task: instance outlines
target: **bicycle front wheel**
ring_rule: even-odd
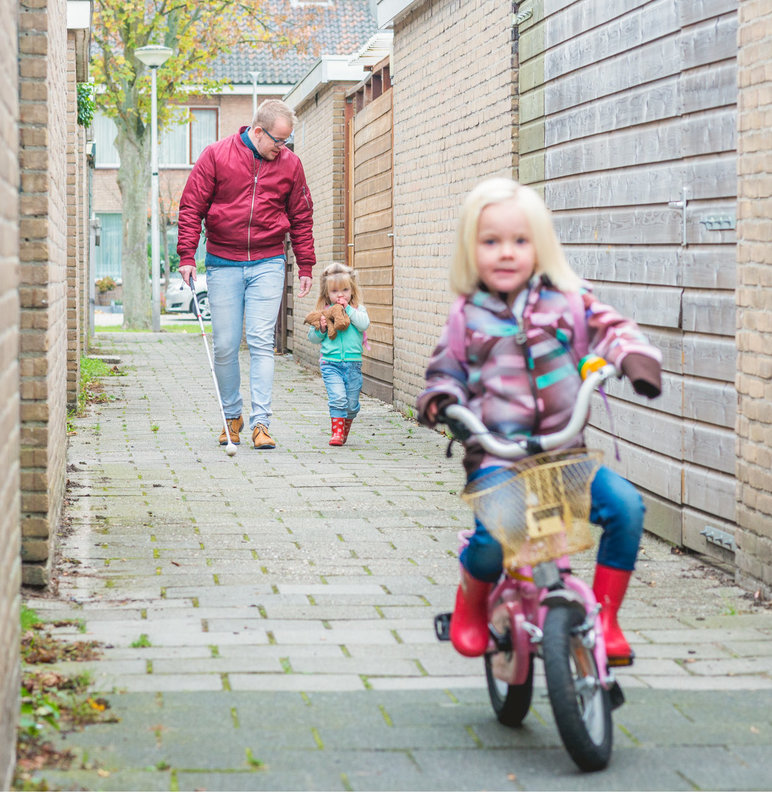
[[[584,646],[577,629],[583,622],[583,613],[571,606],[556,606],[549,609],[544,624],[542,645],[547,689],[554,717],[564,746],[578,767],[584,771],[598,771],[608,766],[612,747],[612,730],[611,705],[608,691],[602,687],[596,663],[591,649]]]

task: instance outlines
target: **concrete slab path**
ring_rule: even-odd
[[[346,447],[331,449],[324,387],[318,373],[301,368],[291,357],[277,357],[272,430],[278,445],[274,451],[254,451],[245,432],[237,456],[229,459],[216,441],[221,425],[200,335],[115,333],[97,335],[99,352],[119,356],[122,375],[105,381],[110,400],[76,421],[68,452],[68,499],[60,537],[56,593],[26,599],[43,617],[82,619],[86,632],[61,627],[60,635],[105,643],[102,660],[68,668],[90,668],[97,691],[104,692],[120,722],[90,727],[64,740],[79,758],[70,771],[44,773],[49,789],[126,790],[759,790],[771,788],[772,612],[757,605],[722,572],[647,535],[621,619],[638,655],[635,666],[618,675],[629,702],[615,712],[614,752],[609,770],[587,776],[578,772],[559,741],[539,669],[534,705],[522,729],[499,726],[488,703],[481,660],[463,658],[433,637],[432,616],[451,607],[457,579],[457,532],[470,524],[470,513],[460,500],[461,458],[445,459],[446,439],[367,396]],[[592,558],[586,553],[574,565],[579,574],[591,577]]]

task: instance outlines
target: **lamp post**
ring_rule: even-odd
[[[159,231],[158,205],[159,199],[157,120],[157,99],[156,70],[174,53],[171,48],[160,45],[148,45],[135,50],[136,57],[151,70],[151,272],[152,294],[152,330],[156,332],[160,331],[160,255],[158,235]]]
[[[254,117],[257,111],[257,81],[259,76],[259,72],[255,71],[250,71],[249,74],[252,80],[252,94],[253,116]]]

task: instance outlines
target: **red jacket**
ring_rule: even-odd
[[[202,220],[205,224],[207,252],[232,261],[251,261],[283,255],[285,235],[288,231],[298,266],[298,276],[310,276],[315,260],[312,219],[313,205],[301,161],[292,151],[284,147],[273,161],[257,158],[241,139],[242,127],[239,132],[206,147],[192,169],[180,199],[177,251],[180,257],[180,265],[195,265],[194,257],[200,238]]]

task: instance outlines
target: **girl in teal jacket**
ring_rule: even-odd
[[[360,293],[354,269],[334,261],[324,269],[320,283],[320,294],[315,308],[320,311],[336,303],[342,305],[350,321],[348,327],[338,331],[332,339],[328,334],[326,318],[321,316],[319,331],[314,326],[309,329],[308,338],[312,343],[321,344],[320,368],[328,396],[332,434],[328,445],[340,446],[346,443],[353,421],[360,409],[359,397],[362,386],[362,352],[366,331],[370,323],[366,308],[360,301]]]

